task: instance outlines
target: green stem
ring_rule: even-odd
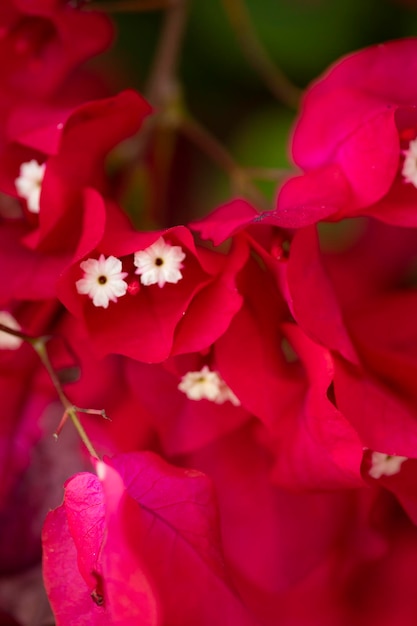
[[[64,417],[65,422],[65,415],[69,416],[81,439],[92,457],[100,459],[92,444],[77,415],[77,408],[70,401],[65,394],[58,377],[50,361],[46,347],[46,342],[51,338],[47,336],[33,337],[21,331],[16,330],[0,323],[0,332],[4,332],[20,338],[32,346],[48,373],[59,398],[65,410]],[[86,409],[85,412],[97,412],[92,409]],[[106,413],[98,411],[102,415]],[[63,425],[63,421],[60,422]]]
[[[98,455],[89,439],[87,434],[77,416],[76,409],[64,393],[57,375],[51,364],[46,348],[44,339],[40,338],[32,342],[32,346],[38,355],[49,375],[57,393],[64,407],[66,413],[70,418],[81,439],[92,457],[99,459]]]

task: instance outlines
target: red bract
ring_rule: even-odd
[[[299,230],[292,243],[287,275],[289,291],[295,319],[315,341],[332,351],[334,362],[334,376],[336,405],[358,434],[364,446],[388,453],[414,457],[417,433],[415,414],[415,376],[417,360],[414,319],[417,305],[414,290],[405,287],[415,260],[415,233],[385,226],[376,228],[371,223],[354,246],[346,252],[338,255],[321,254],[314,229]]]
[[[334,320],[337,303],[329,307],[329,298],[325,299],[320,311],[315,312],[312,297],[308,311],[297,305],[298,288],[305,304],[309,299],[304,278],[307,265],[312,276],[319,263],[314,266],[311,247],[306,239],[300,245],[294,240],[291,246],[291,263],[287,262],[283,248],[285,234],[260,224],[250,226],[254,212],[248,204],[237,200],[219,209],[212,215],[194,225],[202,234],[218,241],[234,232],[237,236],[245,238],[260,260],[248,262],[239,275],[238,287],[244,298],[244,303],[227,330],[214,346],[218,367],[245,408],[268,425],[269,436],[265,438],[277,458],[273,477],[279,484],[295,488],[312,487],[360,486],[362,482],[359,472],[362,448],[358,435],[326,396],[333,379],[333,369],[331,354],[313,343],[294,325],[289,325],[290,313],[287,304],[277,288],[277,279],[283,286],[295,318],[305,323],[311,315],[329,335],[332,331],[331,325],[338,324],[337,334],[343,333],[342,319]],[[313,288],[307,280],[307,289],[317,296],[318,288],[326,289],[323,272],[317,275]],[[286,284],[287,273],[291,278],[289,291]],[[292,260],[292,246],[296,246],[296,252]],[[330,319],[323,317],[324,306]],[[331,285],[326,290],[331,294]]]
[[[291,179],[284,186],[279,195],[277,209],[265,218],[283,226],[294,227],[310,224],[324,218],[337,219],[351,215],[371,215],[388,223],[413,226],[417,224],[414,207],[417,196],[416,185],[406,178],[403,153],[412,147],[409,141],[417,136],[417,120],[415,109],[417,102],[417,89],[408,76],[417,66],[417,39],[406,39],[372,47],[349,56],[336,64],[306,92],[302,112],[295,129],[293,140],[294,161],[306,172],[303,176]]]
[[[92,474],[78,474],[67,483],[64,504],[48,515],[43,532],[44,554],[44,576],[48,594],[58,624],[119,624],[126,626],[142,623],[151,626],[177,623],[183,625],[223,623],[237,626],[256,625],[228,583],[219,544],[216,510],[209,481],[199,472],[174,468],[151,453],[133,453],[115,457],[107,463],[99,463],[97,467],[101,482]]]
[[[127,375],[131,391],[139,401],[139,406],[145,407],[149,413],[149,421],[159,435],[164,452],[170,456],[191,451],[209,443],[213,440],[237,428],[250,417],[248,411],[242,408],[238,399],[234,404],[228,399],[224,399],[214,396],[211,400],[206,396],[191,398],[191,388],[188,394],[178,388],[182,380],[191,373],[200,373],[201,385],[205,374],[200,372],[205,367],[216,375],[220,375],[217,365],[212,353],[204,354],[189,354],[171,358],[164,363],[151,365],[130,361],[127,366]]]
[[[391,454],[414,456],[417,443],[417,428],[415,414],[416,391],[415,386],[415,373],[417,369],[417,355],[414,345],[415,340],[414,325],[412,334],[405,335],[410,329],[410,320],[414,318],[417,302],[412,293],[390,298],[375,298],[374,306],[357,312],[355,316],[351,315],[347,321],[361,360],[361,366],[353,366],[341,360],[337,359],[335,373],[335,389],[338,406],[360,434],[365,446]]]
[[[92,251],[88,258],[98,259],[101,254],[106,258],[122,259],[127,287],[127,293],[105,308],[95,305],[90,296],[77,292],[78,281],[83,278],[83,271],[78,263],[67,271],[59,289],[60,298],[70,311],[84,321],[89,334],[98,352],[103,355],[112,352],[126,355],[139,360],[150,362],[162,361],[171,355],[200,350],[209,346],[225,330],[241,304],[241,298],[236,288],[236,275],[247,258],[248,251],[246,245],[236,245],[227,256],[196,246],[188,229],[184,227],[177,227],[155,233],[136,233],[126,222],[118,211],[108,211],[105,234],[96,251]],[[170,246],[180,247],[185,255],[181,279],[174,283],[167,282],[162,288],[157,284],[140,284],[141,279],[135,271],[134,254],[148,249],[161,238]]]
[[[298,326],[288,325],[286,329],[286,336],[304,365],[306,377],[304,389],[288,412],[277,416],[272,432],[276,462],[273,473],[274,479],[278,484],[292,488],[322,488],[361,487],[363,483],[359,472],[363,448],[361,440],[353,427],[333,404],[331,398],[334,369],[331,354],[307,338]]]
[[[7,222],[0,223],[0,279],[2,286],[0,293],[0,305],[4,306],[15,300],[44,300],[56,297],[57,282],[63,270],[71,260],[69,253],[61,252],[47,254],[36,250],[28,250],[21,241],[30,232],[26,225],[16,221]]]
[[[74,250],[85,227],[84,220],[83,194],[88,187],[97,189],[104,193],[108,192],[104,175],[104,161],[110,151],[119,143],[137,131],[150,111],[150,107],[146,101],[133,91],[125,91],[114,97],[86,103],[70,110],[43,110],[29,110],[19,119],[11,120],[9,127],[10,144],[3,157],[3,190],[17,196],[16,183],[22,163],[34,160],[46,164],[38,206],[39,220],[29,209],[27,216],[37,229],[25,239],[26,245],[47,250]],[[100,219],[98,215],[95,220],[95,230],[99,227]]]
[[[214,346],[219,369],[246,409],[270,426],[293,409],[293,405],[301,390],[297,379],[298,369],[296,364],[287,361],[283,348],[284,336],[282,325],[288,318],[288,310],[275,282],[256,261],[250,260],[239,277],[239,288],[244,297],[244,305],[234,317],[229,327]]]
[[[119,476],[110,470],[107,474],[107,479],[111,484],[105,509],[103,490],[99,481],[93,474],[79,474],[67,482],[64,505],[48,514],[43,531],[44,557],[44,578],[48,596],[54,612],[57,625],[77,624],[107,625],[119,624],[125,626],[141,623],[151,626],[158,624],[157,604],[151,587],[142,567],[140,557],[134,553],[133,524],[139,524],[140,512],[126,495]]]
[[[333,286],[324,268],[317,234],[314,228],[306,228],[297,232],[291,244],[290,257],[287,267],[286,278],[288,286],[289,305],[296,321],[312,338],[331,350],[336,351],[354,363],[357,362],[357,357],[345,325],[341,308]]]
[[[258,441],[267,437],[260,425],[253,422],[187,457],[182,457],[183,462],[198,467],[209,474],[216,486],[221,514],[222,534],[225,555],[231,567],[237,589],[264,626],[303,624],[338,624],[335,614],[340,610],[338,592],[344,581],[344,569],[349,567],[350,559],[355,563],[369,556],[374,557],[380,553],[380,543],[366,523],[368,502],[361,502],[361,496],[367,496],[367,490],[360,491],[346,490],[310,493],[296,493],[278,488],[271,483],[270,477],[272,457]]]
[[[84,61],[106,49],[111,42],[113,30],[110,22],[105,15],[90,11],[86,12],[73,8],[60,0],[4,0],[0,9],[0,55],[3,60],[0,64],[0,83],[4,89],[39,97],[48,95],[59,86],[72,70]]]
[[[222,243],[230,237],[240,232],[250,225],[259,214],[252,205],[242,199],[238,198],[218,207],[207,216],[190,224],[190,228],[200,234],[203,239],[212,241],[216,246]]]

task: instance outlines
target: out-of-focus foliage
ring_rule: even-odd
[[[185,101],[190,111],[226,145],[238,162],[246,166],[277,168],[288,167],[289,143],[294,114],[274,98],[245,57],[225,11],[225,0],[189,0],[190,11],[180,59],[180,73]],[[303,88],[322,73],[328,66],[343,55],[374,43],[417,34],[417,0],[244,0],[256,33],[272,59],[296,86]],[[163,11],[114,14],[119,34],[113,50],[100,61],[113,69],[113,78],[117,89],[129,86],[144,91],[164,18]],[[181,140],[177,145],[175,175],[175,195],[184,193],[180,200],[184,207],[184,217],[203,214],[227,197],[230,191],[226,177]],[[261,189],[271,198],[277,186],[270,182],[260,182]],[[187,185],[179,183],[183,175],[187,180]]]

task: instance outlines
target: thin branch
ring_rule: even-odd
[[[92,457],[99,459],[99,457],[92,444],[77,415],[76,409],[65,394],[62,388],[58,377],[50,361],[46,348],[45,342],[40,339],[31,343],[48,373],[65,410],[64,417],[65,422],[65,415],[69,416],[81,439]]]
[[[243,0],[222,0],[223,5],[235,34],[239,41],[242,51],[251,65],[262,78],[269,89],[279,100],[291,108],[297,109],[298,107],[302,91],[295,86],[272,60],[270,56],[258,37],[245,4]]]
[[[265,211],[271,208],[266,199],[250,178],[244,168],[237,163],[225,147],[203,126],[196,120],[187,115],[181,121],[179,129],[187,138],[197,146],[219,166],[229,177],[237,192],[247,196],[260,210]]]
[[[177,78],[178,63],[188,12],[188,0],[176,0],[170,4],[166,13],[156,52],[144,92],[145,96],[156,109],[154,114],[147,118],[139,133],[135,152],[139,158],[143,155],[153,130],[159,125],[170,125],[175,129],[177,120],[170,120],[171,112],[176,110],[181,100],[180,87]]]
[[[46,345],[50,338],[50,336],[33,337],[21,331],[16,330],[0,323],[0,331],[18,337],[32,346],[48,373],[52,383],[64,408],[64,415],[56,431],[55,436],[57,437],[65,422],[69,416],[81,439],[92,457],[100,459],[92,444],[77,415],[78,408],[74,406],[63,391],[59,378],[52,365],[46,347]],[[92,413],[98,412],[101,416],[105,412],[88,409],[83,412]]]
[[[241,168],[223,144],[202,125],[196,119],[186,115],[180,124],[180,131],[191,141],[196,145],[214,161],[221,169],[225,171],[230,178],[235,179],[240,177],[242,171]]]
[[[166,9],[174,6],[180,2],[180,0],[119,0],[121,1],[99,2],[94,2],[88,7],[95,10],[104,11],[108,13],[146,12],[157,10]]]
[[[245,168],[245,170],[252,179],[259,180],[265,180],[270,181],[279,182],[291,175],[295,175],[298,171],[294,169],[277,168],[259,167],[254,167],[250,166]]]
[[[37,339],[19,330],[13,329],[4,324],[0,323],[0,332],[4,332],[8,334],[19,338],[31,344],[32,345],[36,340]]]
[[[183,39],[188,11],[188,0],[180,0],[170,5],[169,10],[166,11],[162,32],[160,36],[157,51],[154,59],[145,93],[152,105],[159,107],[163,105],[167,99],[170,100],[172,92],[177,93],[178,89],[177,84],[177,71],[179,56]]]

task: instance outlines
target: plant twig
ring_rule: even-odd
[[[298,107],[302,91],[294,85],[271,59],[267,51],[259,39],[254,27],[247,9],[244,0],[222,0],[224,8],[227,14],[232,27],[240,44],[242,50],[248,61],[263,80],[271,92],[282,102],[291,108],[297,109]]]
[[[33,337],[21,331],[10,328],[5,325],[0,323],[0,331],[18,337],[32,346],[48,373],[52,383],[64,408],[64,414],[55,434],[56,438],[69,416],[81,439],[92,457],[100,459],[92,444],[77,415],[78,408],[73,405],[66,395],[63,390],[57,374],[52,365],[46,347],[46,345],[50,338],[50,336]],[[87,409],[83,412],[91,413],[99,413],[105,416],[104,412],[91,409]]]
[[[178,4],[180,0],[122,0],[118,1],[102,2],[94,2],[89,5],[89,8],[96,10],[104,11],[108,13],[146,12],[151,11],[170,8]]]
[[[289,176],[297,173],[295,169],[276,168],[260,167],[251,167],[245,167],[245,170],[252,179],[259,180],[265,180],[279,182]]]
[[[162,107],[166,100],[171,98],[172,92],[177,93],[177,71],[179,56],[183,39],[188,10],[188,0],[178,0],[174,4],[170,4],[169,8],[166,12],[157,50],[152,66],[148,83],[144,93],[154,107]]]
[[[236,192],[245,195],[262,211],[271,210],[267,200],[260,191],[253,183],[245,168],[239,165],[228,151],[222,143],[203,126],[197,120],[185,115],[180,124],[180,129],[183,134],[213,160],[229,177]]]

